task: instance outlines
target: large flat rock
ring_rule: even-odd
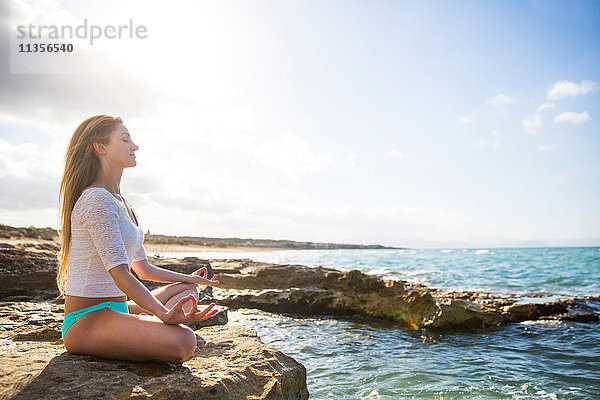
[[[233,325],[204,327],[196,331],[198,347],[193,356],[184,363],[146,362],[133,362],[101,359],[91,356],[71,354],[65,351],[60,335],[62,305],[51,302],[2,302],[0,317],[3,329],[0,333],[0,399],[123,399],[132,397],[165,399],[307,399],[306,371],[303,365],[278,350],[263,343],[252,328]]]

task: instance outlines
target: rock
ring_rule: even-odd
[[[62,340],[61,332],[56,329],[49,328],[45,327],[31,332],[18,334],[13,336],[12,339],[14,341],[47,341],[54,342]]]
[[[206,327],[196,331],[198,346],[193,356],[184,363],[134,362],[101,359],[93,356],[71,354],[65,351],[60,336],[60,322],[63,314],[54,312],[59,305],[49,302],[24,302],[16,303],[4,302],[0,304],[3,313],[1,318],[14,322],[9,330],[4,332],[0,344],[0,398],[21,399],[49,399],[100,398],[121,399],[135,397],[164,399],[307,399],[306,370],[301,364],[277,350],[262,343],[252,328],[231,325]],[[52,320],[46,328],[26,323],[31,316]]]
[[[541,320],[551,320],[570,321],[587,323],[592,322],[599,322],[599,315],[592,313],[564,313],[564,314],[545,316],[540,317]]]
[[[23,298],[50,299],[56,297],[59,293],[56,284],[56,275],[58,262],[56,257],[50,253],[46,252],[41,252],[27,251],[15,249],[0,249],[0,279],[2,279],[2,285],[0,285],[0,299],[19,296]]]
[[[512,316],[518,321],[532,320],[536,320],[543,316],[547,316],[555,314],[563,314],[568,312],[568,310],[564,303],[560,301],[553,302],[550,302],[538,304],[539,303],[515,304],[507,308],[506,312]]]
[[[285,265],[257,262],[247,259],[240,260],[210,260],[213,270],[217,274],[220,282],[219,288],[236,289],[286,289],[312,287],[341,291],[348,290],[365,293],[382,292],[389,292],[390,286],[380,278],[364,274],[356,270],[346,272],[322,267],[313,268],[301,265]],[[395,292],[401,292],[405,289],[403,283],[397,281],[392,285]]]
[[[506,320],[497,312],[484,310],[477,304],[460,300],[454,300],[446,304],[440,303],[425,286],[409,288],[402,282],[387,282],[377,277],[363,274],[356,270],[345,272],[320,267],[313,268],[297,265],[281,265],[255,262],[250,260],[211,260],[211,264],[221,283],[213,292],[216,300],[232,308],[255,308],[271,312],[305,315],[354,316],[384,319],[396,322],[401,328],[414,329],[425,328],[458,330],[473,330],[493,328]]]
[[[505,320],[503,316],[498,312],[493,312],[485,311],[475,303],[460,299],[452,299],[448,302],[439,304],[440,310],[430,323],[426,324],[426,327],[430,328],[446,330],[481,330],[495,328],[501,325]]]
[[[586,296],[585,298],[590,301],[598,303],[600,303],[600,295],[595,295],[597,296]]]
[[[186,257],[182,259],[165,259],[154,257],[149,257],[148,260],[151,264],[164,268],[181,273],[189,274],[203,267],[207,268],[207,275],[210,279],[214,273],[209,261],[196,258],[197,257]],[[163,283],[149,281],[141,281],[151,290],[152,290],[165,284]],[[204,292],[207,296],[212,294],[211,288],[207,287]]]
[[[225,307],[220,307],[221,309],[214,315],[206,320],[192,322],[194,323],[187,324],[191,329],[196,330],[203,327],[219,325],[226,325],[228,322],[228,309]]]

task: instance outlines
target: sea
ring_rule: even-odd
[[[310,318],[291,315],[282,315],[248,309],[230,311],[230,323],[254,327],[262,341],[293,357],[306,367],[310,399],[584,399],[600,400],[600,324],[553,321],[532,321],[505,325],[495,330],[482,333],[416,331],[400,330],[395,324],[381,321],[346,320],[326,317]],[[365,250],[287,250],[264,252],[160,254],[169,257],[195,256],[201,258],[248,258],[262,262],[328,267],[346,271],[356,269],[364,273],[391,279],[410,281],[433,287],[457,290],[478,290],[504,295],[522,296],[535,302],[578,295],[600,295],[600,247],[565,248],[389,249]],[[600,314],[600,304],[592,304]]]

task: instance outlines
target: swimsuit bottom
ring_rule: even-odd
[[[64,318],[62,329],[62,335],[63,341],[68,330],[78,319],[87,314],[101,309],[108,308],[120,312],[125,313],[129,313],[128,307],[126,302],[122,302],[106,301],[93,306],[88,307],[71,312],[67,314]]]

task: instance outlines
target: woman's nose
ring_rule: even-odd
[[[139,146],[138,146],[134,143],[132,141],[132,147],[133,151],[137,151],[139,148]]]

